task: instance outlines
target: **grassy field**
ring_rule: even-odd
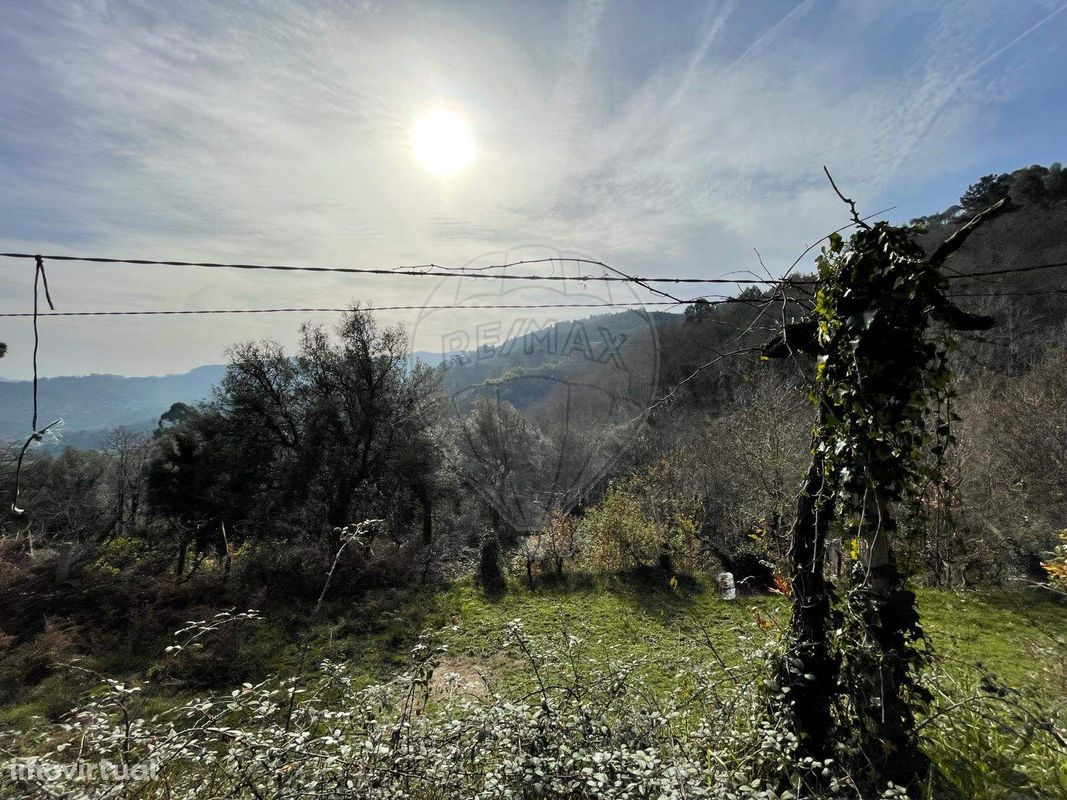
[[[310,606],[264,601],[261,621],[227,627],[200,648],[187,648],[178,659],[164,651],[174,638],[160,631],[134,645],[119,634],[74,658],[58,659],[45,677],[8,698],[0,712],[0,725],[27,732],[45,720],[55,720],[100,690],[99,674],[116,677],[143,687],[143,712],[151,714],[205,693],[222,692],[245,682],[312,671],[325,659],[347,664],[357,685],[381,682],[410,665],[410,649],[421,641],[446,646],[432,680],[468,695],[483,696],[492,690],[518,698],[535,687],[534,662],[544,682],[565,684],[578,672],[588,682],[623,668],[651,696],[665,700],[674,691],[686,692],[701,671],[733,676],[740,691],[748,691],[766,675],[757,651],[774,644],[789,618],[789,600],[778,596],[743,597],[728,603],[702,581],[652,586],[616,578],[586,579],[580,586],[527,588],[515,580],[504,595],[491,599],[469,580],[436,590],[371,592],[356,602],[335,596],[313,617]],[[1039,591],[955,593],[922,589],[918,594],[922,619],[936,655],[932,672],[939,692],[925,736],[928,751],[965,798],[1054,797],[1067,790],[1067,752],[1049,753],[1047,733],[1032,747],[1018,731],[1033,723],[1063,727],[1063,710],[1051,710],[1067,693],[1067,603]],[[967,698],[997,698],[988,724]],[[517,646],[515,622],[520,621],[524,645]],[[198,618],[211,617],[199,606]]]
[[[920,612],[935,656],[930,675],[936,699],[923,723],[924,748],[937,766],[943,781],[942,796],[994,800],[1067,797],[1067,748],[1057,748],[1054,737],[1024,733],[1034,724],[1064,727],[1062,699],[1067,693],[1067,606],[1052,595],[1036,591],[969,593],[925,590],[919,592]],[[437,671],[457,673],[466,690],[476,695],[483,680],[505,690],[533,689],[532,673],[525,655],[504,646],[510,621],[522,620],[524,633],[534,639],[533,652],[549,652],[569,635],[581,639],[582,668],[593,674],[604,674],[621,664],[632,663],[643,685],[661,697],[688,684],[687,674],[699,668],[727,665],[744,674],[747,659],[760,675],[761,663],[752,656],[762,644],[772,643],[789,616],[789,601],[780,597],[746,597],[730,603],[696,585],[676,591],[610,582],[581,591],[515,589],[493,601],[466,583],[419,605],[418,614],[447,627],[449,649]],[[553,669],[566,673],[570,664],[550,661],[540,665],[546,682],[552,682]]]
[[[527,636],[549,647],[570,635],[580,638],[586,665],[595,670],[633,661],[651,687],[669,691],[682,664],[720,662],[735,665],[788,622],[788,599],[753,595],[728,603],[698,580],[673,589],[636,584],[617,579],[598,579],[580,588],[542,587],[532,591],[515,580],[503,596],[491,600],[467,580],[436,591],[371,593],[358,604],[334,597],[314,619],[308,608],[265,604],[262,622],[232,637],[213,664],[207,658],[199,670],[165,682],[162,692],[178,695],[296,671],[303,658],[310,665],[325,658],[349,663],[365,682],[379,681],[407,664],[409,651],[423,633],[450,647],[443,668],[509,683],[529,678],[528,665],[519,664],[504,649],[508,623],[521,619]],[[1065,692],[1063,668],[1049,662],[1050,654],[1064,655],[1067,606],[1050,594],[1033,591],[982,593],[920,590],[919,599],[923,623],[937,653],[951,669],[980,667],[1008,685],[1053,694]],[[11,724],[37,713],[53,718],[72,705],[87,686],[86,673],[71,675],[61,669],[9,701],[0,718]],[[121,642],[111,642],[77,661],[83,669],[127,677],[159,674],[165,662],[163,652],[171,637],[162,636],[141,653],[133,653]],[[307,656],[301,655],[301,644],[307,642]]]
[[[650,686],[669,690],[681,665],[700,661],[736,664],[788,621],[788,600],[781,597],[744,597],[728,603],[698,580],[673,589],[608,578],[587,581],[582,587],[540,587],[534,591],[513,580],[506,594],[491,600],[469,581],[460,581],[448,588],[413,592],[385,591],[370,594],[357,603],[334,597],[314,619],[306,606],[264,604],[262,622],[231,637],[214,664],[208,659],[194,672],[164,682],[159,691],[177,695],[295,671],[303,658],[310,665],[325,658],[347,662],[367,682],[384,679],[407,663],[409,650],[424,632],[450,648],[443,667],[511,683],[529,672],[503,651],[509,622],[521,619],[527,635],[547,646],[560,643],[567,634],[580,638],[587,665],[606,669],[622,662],[636,662]],[[982,668],[1011,686],[1063,694],[1063,669],[1049,662],[1049,653],[1064,655],[1067,606],[1050,594],[1034,591],[982,593],[920,590],[919,599],[923,622],[937,653],[950,665]],[[91,682],[88,672],[72,674],[60,668],[39,683],[8,699],[0,720],[14,723],[35,714],[54,718],[75,703]],[[134,650],[125,641],[110,641],[79,658],[76,663],[85,670],[126,677],[158,675],[165,663],[164,649],[172,640],[166,633]]]
[[[583,591],[515,588],[498,600],[487,600],[481,592],[466,583],[434,598],[431,614],[441,623],[458,626],[449,636],[451,654],[491,665],[510,620],[521,619],[527,631],[542,631],[547,637],[572,634],[584,640],[587,653],[605,663],[638,660],[648,662],[651,678],[673,676],[673,666],[701,649],[709,661],[720,657],[729,664],[788,621],[788,600],[775,597],[743,597],[733,603],[720,599],[716,593],[693,586],[675,591],[632,586],[615,582]],[[1056,674],[1044,660],[1050,647],[1064,647],[1067,628],[1067,606],[1050,595],[1038,592],[957,593],[923,589],[918,595],[924,626],[937,653],[950,664],[981,666],[1011,686],[1039,688],[1053,693],[1065,687],[1052,685]],[[710,635],[716,652],[706,646],[706,634]]]

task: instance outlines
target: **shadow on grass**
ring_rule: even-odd
[[[482,596],[490,602],[497,603],[509,596],[569,597],[579,595],[609,594],[626,601],[645,613],[658,618],[671,618],[685,614],[697,599],[704,595],[709,585],[696,576],[685,574],[669,574],[652,567],[616,573],[568,572],[561,576],[543,576],[536,578],[532,587],[526,579],[509,581],[507,593],[490,595],[483,592]]]

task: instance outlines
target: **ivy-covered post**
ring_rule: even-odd
[[[791,693],[794,719],[803,755],[826,757],[831,740],[857,755],[872,789],[888,780],[912,787],[927,771],[915,731],[914,711],[926,698],[917,681],[922,635],[915,599],[895,561],[891,542],[899,535],[894,511],[917,505],[928,482],[940,480],[940,459],[951,439],[950,421],[945,414],[951,392],[947,337],[937,334],[936,321],[957,329],[984,329],[993,321],[967,314],[949,304],[939,267],[985,217],[1001,209],[1002,203],[973,220],[928,258],[907,228],[862,224],[846,246],[841,236],[833,235],[817,260],[820,284],[812,317],[787,327],[763,350],[767,357],[785,357],[801,352],[816,356],[813,396],[819,415],[813,438],[811,467],[798,501],[790,551],[794,601],[789,643],[781,678]],[[831,590],[821,574],[826,535],[831,530],[850,543],[855,567],[838,623]],[[835,731],[832,714],[836,703],[843,714]]]
[[[788,556],[793,599],[788,648],[779,666],[777,680],[780,687],[788,691],[796,730],[801,734],[800,753],[820,761],[830,756],[833,730],[831,711],[836,690],[837,658],[831,649],[828,629],[831,622],[832,589],[825,575],[825,545],[832,514],[833,487],[827,482],[828,473],[820,443],[822,429],[825,423],[824,403],[818,402],[819,418],[812,437],[812,458],[803,487],[798,496],[796,518],[790,533]]]
[[[817,358],[816,379],[823,388],[826,420],[821,443],[828,471],[836,477],[835,509],[839,533],[850,543],[854,561],[840,641],[842,699],[853,724],[844,733],[846,745],[872,762],[871,780],[910,783],[927,771],[914,732],[914,708],[926,699],[916,680],[923,653],[915,645],[923,639],[914,598],[895,562],[890,541],[899,534],[892,510],[901,504],[918,504],[924,484],[938,479],[938,458],[949,436],[948,420],[937,419],[932,431],[926,420],[935,409],[945,408],[950,381],[946,344],[930,331],[937,308],[944,304],[943,279],[907,230],[882,223],[855,233],[845,251],[820,261],[821,286],[816,300],[817,340],[822,351]]]

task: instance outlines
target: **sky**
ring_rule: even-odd
[[[0,250],[53,254],[374,267],[427,263],[462,266],[531,258],[586,256],[639,275],[715,277],[765,269],[780,275],[806,246],[849,219],[821,172],[824,164],[862,211],[901,220],[947,208],[977,176],[1067,158],[1067,4],[1059,0],[964,1],[778,0],[506,2],[112,2],[0,1]],[[517,282],[50,263],[46,272],[57,311],[181,309],[635,301],[656,298],[637,289],[567,281],[547,286]],[[336,315],[57,318],[41,320],[40,374],[166,374],[222,360],[235,341],[270,337],[292,346],[305,318],[328,325]],[[474,343],[580,312],[379,311],[380,320],[412,331],[414,349],[434,351],[463,333]],[[432,174],[413,156],[411,133],[420,120],[444,108],[464,123],[472,150],[469,166],[451,175]],[[32,331],[27,318],[0,318],[0,339],[10,346],[0,376],[23,379],[31,373]],[[0,258],[0,313],[32,309],[33,263]],[[517,270],[574,275],[591,270],[560,263]]]

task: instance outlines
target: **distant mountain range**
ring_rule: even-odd
[[[99,447],[114,428],[121,426],[140,431],[153,430],[161,414],[176,402],[193,403],[208,399],[225,372],[225,365],[204,365],[185,373],[148,377],[130,377],[107,374],[45,378],[39,381],[39,424],[46,424],[54,419],[63,418],[62,445],[85,448]],[[451,363],[444,383],[450,392],[476,387],[504,375],[550,375],[562,379],[575,369],[584,369],[583,359],[571,359],[569,364],[561,363],[558,348],[577,331],[588,331],[589,347],[603,349],[600,339],[607,336],[623,341],[658,324],[680,320],[680,315],[625,312],[559,323],[538,333],[526,330],[487,359],[484,347],[477,356],[472,350],[446,354]],[[28,434],[32,404],[32,381],[0,379],[0,440],[22,440]],[[524,381],[507,385],[504,397],[522,408],[541,401],[549,386]],[[436,367],[446,358],[440,352],[414,351],[410,358]],[[475,390],[469,400],[482,393]]]
[[[461,409],[470,408],[480,398],[491,398],[497,402],[507,402],[524,411],[533,411],[581,385],[600,393],[599,405],[610,401],[611,395],[636,395],[629,399],[638,404],[648,401],[649,397],[636,397],[653,389],[657,367],[656,331],[681,324],[682,314],[639,310],[629,310],[574,320],[561,321],[544,328],[520,330],[511,338],[499,344],[484,344],[473,351],[450,355],[443,383],[445,391],[456,400]],[[605,383],[627,384],[609,388]]]
[[[61,417],[64,421],[63,442],[75,446],[93,447],[109,431],[121,425],[135,430],[150,430],[155,426],[160,415],[175,402],[191,403],[208,398],[225,371],[224,365],[205,365],[181,374],[147,377],[129,377],[105,374],[48,378],[39,380],[39,425]],[[4,381],[0,382],[0,439],[20,439],[27,435],[31,420],[32,398],[32,381]]]

